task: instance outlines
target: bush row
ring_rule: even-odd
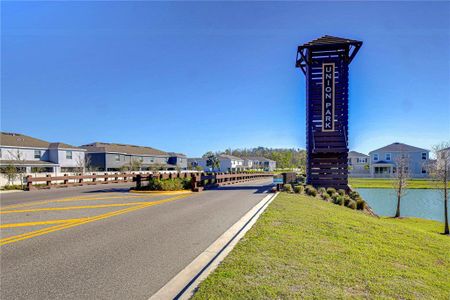
[[[333,188],[327,188],[321,187],[317,189],[310,185],[302,186],[304,185],[295,185],[294,187],[290,184],[285,184],[283,187],[283,191],[290,193],[295,193],[300,194],[304,193],[307,195],[314,197],[320,196],[324,201],[331,202],[337,205],[345,206],[351,209],[364,210],[367,204],[366,203],[359,194],[358,192],[352,191],[348,194],[346,194],[346,191],[342,189],[337,190]]]

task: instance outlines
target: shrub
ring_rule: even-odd
[[[356,205],[358,210],[363,210],[365,209],[367,204],[366,203],[364,200],[360,199],[356,201]]]
[[[336,189],[332,188],[327,188],[326,190],[329,195],[332,196],[336,193]]]
[[[330,202],[331,200],[331,196],[327,193],[323,194],[322,195],[322,199],[325,201]]]
[[[344,198],[344,205],[347,206],[348,206],[349,202],[352,201],[350,197],[347,195],[345,195]]]
[[[293,191],[292,186],[291,184],[284,184],[283,187],[283,191],[290,193],[294,192]]]
[[[352,200],[350,200],[346,206],[351,209],[355,209],[357,208],[357,204],[356,201]]]
[[[309,185],[307,187],[306,185],[305,192],[306,194],[314,197],[317,196],[318,192],[317,191],[313,186]]]
[[[320,187],[318,190],[318,192],[321,196],[322,195],[326,193],[326,189],[324,187]]]
[[[340,195],[337,195],[334,199],[333,203],[337,204],[338,205],[344,205],[344,197]]]
[[[148,186],[143,187],[147,190],[166,191],[182,190],[185,189],[190,189],[190,179],[186,178],[182,179],[183,178],[175,178],[173,179],[151,179],[149,182]]]
[[[337,199],[337,197],[340,195],[337,193],[333,193],[331,196],[333,203],[336,203]]]
[[[23,187],[20,185],[6,185],[1,188],[4,190],[23,190]],[[33,184],[33,186],[38,186],[37,184]]]
[[[350,198],[354,200],[358,198],[360,198],[360,196],[358,192],[356,191],[351,191],[349,194]]]
[[[301,185],[298,185],[294,186],[294,192],[299,194],[303,193],[304,189],[305,188]]]
[[[346,194],[344,189],[339,189],[338,191],[339,195],[344,196]]]

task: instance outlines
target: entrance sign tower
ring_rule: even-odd
[[[306,77],[306,140],[307,162],[306,169],[307,183],[317,187],[333,187],[337,189],[348,189],[348,67],[362,45],[361,41],[329,36],[324,36],[298,47],[296,66],[302,70]]]

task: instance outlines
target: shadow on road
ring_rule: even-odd
[[[254,194],[259,194],[264,193],[271,189],[271,187],[274,185],[270,184],[268,185],[261,186],[259,185],[251,186],[245,185],[247,186],[242,186],[236,185],[238,186],[231,185],[227,186],[215,187],[208,188],[208,190],[225,190],[223,191],[230,190],[255,190]]]
[[[95,190],[83,191],[83,193],[128,193],[130,188],[129,187],[125,187],[123,188],[111,188],[99,189]]]

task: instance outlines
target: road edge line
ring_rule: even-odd
[[[239,220],[228,229],[204,251],[153,295],[148,300],[173,299],[187,299],[191,298],[200,283],[211,273],[212,273],[242,238],[253,226],[272,201],[277,197],[279,193],[270,194],[265,197],[252,208]]]

